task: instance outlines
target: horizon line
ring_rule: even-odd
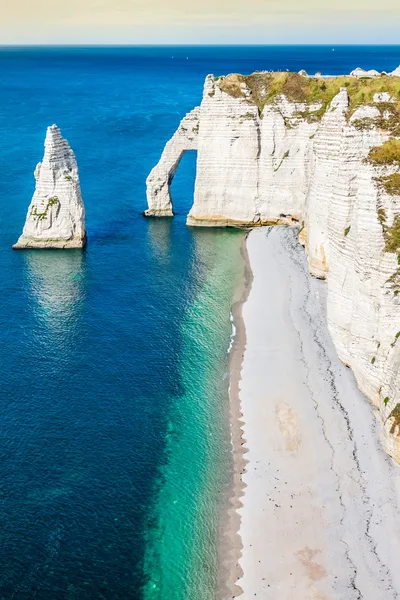
[[[54,43],[14,43],[12,44],[0,42],[0,49],[3,48],[62,48],[66,47],[75,48],[129,48],[184,47],[190,47],[194,48],[205,47],[285,47],[291,46],[294,47],[400,47],[400,43],[334,43],[336,42],[328,43],[283,43],[267,44],[261,43],[257,44],[235,43],[178,43],[174,44],[168,43],[163,44],[153,43],[140,43],[136,44],[126,43],[121,44],[115,43],[97,43],[93,42],[83,43],[64,43],[60,44]]]

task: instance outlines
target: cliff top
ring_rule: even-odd
[[[237,99],[241,97],[257,105],[261,113],[266,104],[273,103],[276,98],[283,94],[289,101],[301,104],[320,104],[321,108],[316,115],[322,116],[332,100],[344,87],[347,91],[350,101],[350,111],[353,112],[358,106],[375,103],[377,94],[385,94],[393,112],[395,110],[400,119],[400,78],[395,70],[392,74],[384,74],[371,75],[372,72],[365,72],[365,76],[361,76],[364,72],[357,70],[350,75],[323,77],[319,75],[309,77],[304,71],[299,73],[289,72],[256,72],[250,75],[233,74],[215,78],[222,91]]]

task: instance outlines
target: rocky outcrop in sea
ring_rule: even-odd
[[[54,125],[47,129],[43,162],[38,164],[35,171],[36,187],[27,215],[22,234],[13,248],[17,249],[34,248],[81,248],[86,244],[85,212],[81,194],[79,175],[75,156],[66,139],[62,137],[60,129]]]
[[[255,73],[249,76],[235,74],[218,78],[210,75],[206,78],[202,102],[182,122],[147,181],[149,216],[173,215],[169,187],[184,151],[197,148],[197,171],[194,202],[187,219],[188,225],[250,227],[275,224],[297,225],[308,257],[310,273],[327,280],[329,329],[341,360],[353,370],[360,388],[379,410],[383,426],[383,444],[388,453],[400,463],[400,101],[400,70],[389,74],[355,71],[351,76],[331,77],[310,77],[305,73]]]

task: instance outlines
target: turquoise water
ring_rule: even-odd
[[[166,453],[168,459],[161,469],[156,503],[152,513],[156,519],[154,529],[149,529],[145,568],[150,577],[145,594],[145,598],[168,598],[175,600],[190,598],[213,598],[218,585],[218,536],[221,502],[225,500],[231,473],[227,399],[228,383],[228,349],[231,331],[229,316],[234,292],[243,273],[240,249],[243,234],[208,231],[201,231],[196,234],[194,262],[190,267],[195,271],[200,270],[201,283],[192,302],[188,307],[180,326],[182,337],[182,360],[180,366],[181,380],[184,392],[170,414],[167,430]]]
[[[6,49],[0,50],[0,84],[2,103],[0,114],[0,237],[1,243],[0,346],[1,368],[0,403],[0,599],[45,600],[211,600],[215,595],[218,567],[218,534],[222,502],[229,491],[231,462],[228,420],[228,349],[231,335],[230,306],[243,266],[240,256],[242,234],[238,232],[188,229],[184,220],[192,202],[195,171],[195,154],[186,155],[173,184],[174,220],[146,220],[140,215],[145,206],[145,179],[183,115],[199,103],[206,73],[247,72],[263,68],[345,72],[357,66],[391,70],[400,63],[399,47],[333,48],[182,48]],[[42,154],[46,127],[56,121],[76,152],[87,215],[88,243],[86,251],[13,252],[10,248],[19,236],[34,186],[33,171]]]

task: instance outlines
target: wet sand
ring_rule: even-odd
[[[231,580],[238,580],[236,589],[230,586],[232,594],[244,599],[261,598],[268,600],[391,600],[400,597],[400,470],[382,450],[379,441],[379,427],[372,407],[357,388],[352,372],[338,360],[326,323],[326,284],[309,276],[303,248],[297,243],[297,230],[279,227],[256,229],[247,237],[247,251],[253,279],[247,286],[248,298],[234,310],[236,333],[231,366],[232,432],[236,478],[233,506],[238,517],[232,519]]]

